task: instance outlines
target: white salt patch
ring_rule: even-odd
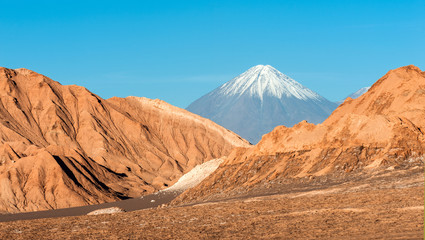
[[[88,215],[92,215],[109,214],[125,212],[125,210],[121,208],[117,207],[110,207],[112,208],[108,208],[95,210],[87,214]]]
[[[206,162],[202,164],[198,165],[190,171],[184,175],[172,186],[168,188],[161,191],[162,192],[176,191],[176,192],[180,191],[184,191],[197,185],[203,180],[216,170],[223,161],[223,160],[224,159],[220,158],[218,159],[214,159]]]

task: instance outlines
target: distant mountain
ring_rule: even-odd
[[[287,76],[283,74],[271,66],[257,65],[209,93],[203,96],[188,106],[187,110],[212,120],[220,125],[233,131],[254,144],[258,142],[264,134],[269,132],[279,125],[283,125],[290,127],[303,120],[313,123],[320,123],[326,119],[332,112],[337,107],[336,103],[331,102]]]
[[[364,87],[353,93],[348,96],[342,100],[341,100],[335,103],[339,104],[338,105],[342,104],[345,100],[346,99],[349,97],[353,99],[355,99],[359,97],[365,93],[370,89],[370,85],[369,87]]]

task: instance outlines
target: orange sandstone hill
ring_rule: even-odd
[[[52,209],[100,203],[149,194],[171,185],[181,176],[200,163],[229,154],[232,148],[248,146],[247,142],[235,134],[208,120],[159,100],[151,100],[137,97],[102,99],[81,86],[64,86],[38,73],[25,69],[14,69],[0,68],[0,212],[13,212]]]
[[[356,99],[348,99],[334,111],[324,123],[316,125],[303,121],[291,128],[280,126],[276,127],[273,131],[263,136],[262,140],[255,146],[247,148],[236,148],[215,172],[194,188],[184,193],[173,203],[197,201],[204,199],[210,199],[225,193],[232,196],[232,191],[236,193],[242,189],[249,189],[261,183],[273,181],[280,179],[299,179],[305,177],[312,178],[332,174],[345,174],[354,171],[364,171],[369,172],[383,166],[389,169],[408,163],[414,163],[423,165],[425,150],[425,72],[412,65],[390,71],[373,85],[368,92]]]

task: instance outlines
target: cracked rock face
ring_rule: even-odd
[[[158,191],[172,185],[181,176],[197,165],[214,158],[225,156],[235,147],[248,146],[247,142],[235,134],[210,121],[161,101],[135,97],[103,99],[82,87],[76,86],[63,86],[47,77],[29,70],[0,68],[0,212],[16,212],[52,209],[93,204],[140,196]]]

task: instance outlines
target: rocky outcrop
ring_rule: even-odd
[[[0,212],[13,212],[52,209],[106,202],[149,194],[172,185],[181,176],[197,165],[211,159],[226,155],[236,146],[248,146],[247,142],[235,134],[210,121],[161,101],[135,97],[103,99],[80,86],[64,86],[44,76],[29,70],[0,68]]]
[[[423,164],[425,151],[425,72],[414,66],[407,66],[390,71],[375,83],[368,92],[356,99],[348,99],[335,110],[330,117],[321,124],[315,125],[303,121],[291,128],[280,126],[264,136],[257,145],[249,148],[236,148],[216,171],[196,187],[185,192],[174,202],[184,202],[198,200],[217,194],[238,189],[248,189],[262,182],[267,182],[281,178],[290,178],[313,177],[336,173],[344,174],[357,170],[372,170],[381,166],[395,167],[408,163],[419,163]]]

